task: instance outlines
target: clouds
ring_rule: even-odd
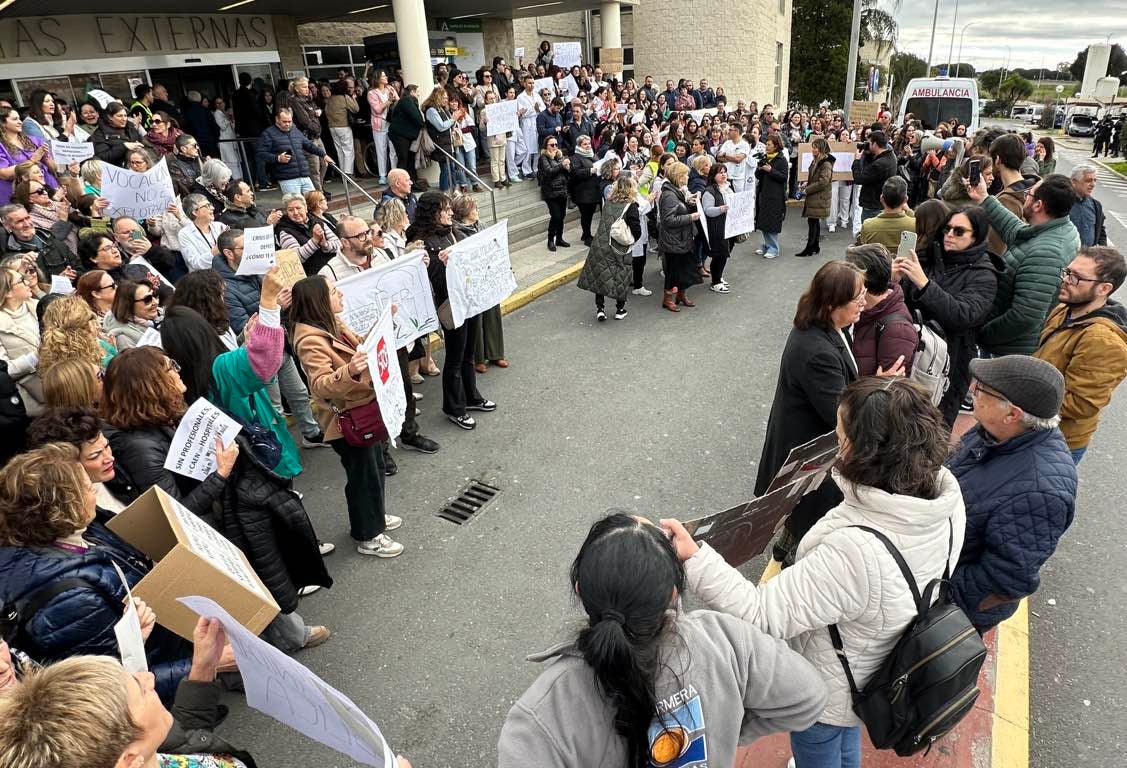
[[[962,0],[956,22],[954,0],[941,0],[939,10],[933,59],[937,64],[946,61],[952,46],[952,26],[955,22],[954,51],[952,58],[957,58],[962,34],[962,60],[982,69],[1002,66],[1008,58],[1011,67],[1036,67],[1042,64],[1050,69],[1062,61],[1072,62],[1078,52],[1093,42],[1103,42],[1110,33],[1112,42],[1127,42],[1127,0],[1072,0],[1066,4],[1051,0]],[[903,3],[895,15],[900,26],[898,48],[927,59],[934,6],[932,0]]]

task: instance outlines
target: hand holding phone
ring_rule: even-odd
[[[915,260],[915,249],[917,244],[918,236],[914,231],[906,231],[901,233],[900,241],[897,252],[897,258],[903,258],[911,260]]]
[[[969,167],[968,176],[968,182],[973,187],[977,187],[981,180],[981,160],[971,160],[967,162]]]

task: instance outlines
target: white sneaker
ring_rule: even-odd
[[[829,233],[833,233],[836,231],[836,227],[834,224],[830,224],[829,226],[828,224],[828,229]]]
[[[792,756],[789,760],[787,766],[787,768],[796,768],[796,762],[794,757]]]
[[[385,535],[380,535],[370,540],[357,543],[357,551],[359,554],[372,556],[383,558],[392,558],[401,554],[404,550],[404,546]]]
[[[298,589],[298,594],[301,598],[312,594],[321,589],[321,585],[309,585]]]
[[[318,543],[319,553],[323,556],[330,554],[336,549],[335,544],[328,542],[319,541]]]
[[[603,322],[607,319],[605,311],[602,309],[597,309],[595,315],[597,322]]]
[[[648,296],[652,295],[652,291],[644,287],[640,287],[632,290],[632,294],[642,296]]]
[[[730,288],[722,282],[721,283],[713,284],[710,286],[709,290],[713,292],[724,294],[730,293]]]
[[[763,247],[759,247],[755,252],[756,255],[765,256],[766,254],[766,249]]]
[[[766,252],[762,254],[764,258],[769,259],[774,259],[779,256],[779,252]]]
[[[719,282],[726,286],[730,288],[730,282],[723,278],[721,278]]]
[[[401,527],[403,522],[402,518],[394,515],[385,514],[385,530],[390,531],[395,530]]]

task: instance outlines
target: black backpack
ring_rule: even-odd
[[[927,748],[948,732],[970,711],[979,694],[977,680],[987,652],[982,639],[963,611],[951,601],[949,580],[951,540],[944,576],[928,583],[922,597],[911,571],[896,546],[883,534],[871,527],[855,526],[876,536],[892,555],[911,589],[918,613],[880,668],[874,674],[862,692],[857,689],[836,624],[829,627],[830,636],[850,686],[854,711],[865,724],[871,741],[876,749],[894,749],[898,756],[909,756]]]

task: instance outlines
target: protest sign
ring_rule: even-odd
[[[829,142],[830,152],[834,156],[833,181],[849,181],[853,180],[852,167],[856,145],[852,142],[835,142]],[[798,146],[799,160],[799,182],[805,181],[807,173],[813,161],[811,144],[803,143]]]
[[[154,566],[132,589],[132,593],[155,611],[158,623],[190,641],[196,624],[195,615],[179,603],[177,598],[189,595],[205,595],[219,602],[235,617],[254,632],[261,632],[279,612],[278,606],[241,551],[205,522],[158,487],[154,486],[107,523],[107,527],[152,560]]]
[[[839,454],[839,446],[836,432],[832,431],[790,450],[786,460],[767,489],[768,493],[805,477],[828,472]]]
[[[566,102],[578,97],[580,92],[578,84],[573,75],[569,75],[560,81],[561,89],[561,95]]]
[[[555,86],[555,82],[552,77],[538,78],[534,82],[533,94],[539,95],[544,89],[549,90],[551,96],[555,96],[557,94]]]
[[[515,47],[515,57],[518,61],[524,57],[525,53],[525,47]]]
[[[368,333],[388,304],[395,306],[395,348],[401,348],[421,337],[439,329],[439,323],[426,267],[423,262],[425,252],[417,251],[380,266],[369,269],[336,282],[336,288],[343,296],[344,308],[340,318],[362,336]]]
[[[217,468],[215,441],[219,437],[225,447],[229,446],[241,428],[241,425],[205,398],[200,396],[188,409],[182,418],[172,440],[170,449],[163,465],[165,469],[202,481]]]
[[[61,275],[51,275],[51,285],[50,294],[69,295],[74,293],[75,289],[69,278]]]
[[[686,529],[697,542],[707,543],[731,565],[736,568],[762,553],[770,542],[778,528],[797,503],[801,495],[788,495],[789,486],[715,514],[684,523]]]
[[[556,42],[554,46],[553,64],[558,67],[567,69],[573,66],[577,66],[582,64],[582,44],[579,42]]]
[[[78,142],[72,142],[56,140],[51,140],[50,145],[52,156],[59,166],[68,165],[72,163],[80,163],[94,156],[94,146],[90,141]]]
[[[871,125],[878,119],[880,102],[859,100],[853,100],[850,102],[849,115],[849,121],[858,123],[862,125]]]
[[[394,304],[388,303],[381,312],[374,326],[359,348],[366,353],[369,371],[382,419],[388,433],[393,439],[399,435],[405,418],[407,403],[401,371],[398,364],[393,316],[396,308]]]
[[[244,682],[246,701],[249,706],[364,765],[380,768],[395,768],[397,759],[378,728],[348,697],[331,687],[299,662],[259,638],[212,599],[194,595],[181,598],[179,602],[200,617],[218,620],[223,626]]]
[[[160,331],[156,328],[149,327],[144,332],[134,345],[136,347],[149,346],[153,346],[158,348],[162,348],[162,341]]]
[[[176,198],[166,161],[163,157],[157,164],[143,174],[103,162],[101,196],[110,202],[105,214],[113,218],[128,216],[139,221],[160,216]]]
[[[243,229],[243,250],[241,259],[235,274],[241,276],[266,274],[275,264],[275,251],[274,230],[272,225]]]
[[[112,565],[124,588],[126,594],[125,607],[122,617],[113,627],[123,668],[130,673],[148,672],[147,660],[139,616],[128,582],[117,563],[111,560]]]
[[[510,261],[508,242],[507,223],[506,219],[450,247],[446,270],[446,280],[454,326],[459,328],[467,318],[475,316],[497,305],[517,288]]]
[[[505,133],[515,132],[519,130],[519,120],[517,115],[518,107],[517,101],[513,99],[485,105],[487,125],[487,137]]]
[[[693,110],[688,113],[690,118],[699,125],[702,121],[704,116],[716,114],[718,110],[715,108],[709,108],[707,109]]]
[[[605,73],[622,73],[624,66],[624,49],[620,47],[616,48],[602,47],[599,51],[599,65]]]
[[[278,276],[284,287],[290,288],[306,276],[303,264],[297,251],[290,249],[285,249],[275,252],[275,262],[279,269]]]
[[[136,256],[129,260],[129,264],[134,265],[139,265],[143,266],[151,273],[157,276],[162,284],[169,288],[173,288],[173,284],[160,272],[153,267],[151,263],[147,261],[144,257]]]
[[[725,223],[725,238],[730,238],[753,231],[755,227],[755,203],[756,191],[754,186],[748,189],[728,195],[728,208]]]
[[[87,92],[87,96],[94,99],[100,105],[103,110],[112,102],[115,100],[113,96],[103,90],[97,89],[91,89]]]

